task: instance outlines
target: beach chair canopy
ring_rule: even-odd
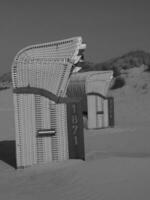
[[[67,89],[67,95],[71,97],[75,96],[80,97],[84,97],[89,93],[96,93],[100,94],[105,97],[106,96],[107,96],[108,89],[110,85],[110,83],[113,77],[113,72],[111,71],[88,71],[90,72],[74,73],[72,74],[70,80],[69,85]]]

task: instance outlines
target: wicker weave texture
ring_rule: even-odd
[[[14,93],[15,121],[16,129],[16,145],[17,163],[17,167],[24,167],[39,163],[46,163],[53,160],[63,160],[68,159],[67,122],[66,104],[58,104],[40,95],[28,94],[18,94]],[[80,48],[83,48],[81,36],[70,39],[37,45],[30,46],[20,51],[15,58],[12,67],[12,74],[13,86],[14,88],[25,87],[30,87],[41,88],[51,92],[57,96],[63,97],[66,95],[66,91],[73,66],[80,58],[78,55]],[[51,136],[44,136],[38,135],[38,130],[48,130],[50,129],[55,130],[55,135]]]

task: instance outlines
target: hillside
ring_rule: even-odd
[[[132,51],[119,57],[111,59],[105,62],[101,63],[96,63],[96,64],[89,62],[85,61],[85,62],[81,64],[82,70],[80,71],[84,71],[101,70],[112,70],[114,71],[114,75],[115,77],[119,75],[122,71],[128,69],[141,66],[143,64],[148,66],[148,69],[150,69],[150,53],[145,52],[145,51],[138,50],[136,51]]]
[[[113,83],[111,89],[116,89],[122,87],[126,84],[126,80],[128,72],[128,70],[135,68],[139,68],[142,66],[144,66],[144,71],[146,72],[150,72],[150,53],[149,53],[142,51],[138,50],[140,51],[132,51],[119,57],[111,59],[105,62],[101,63],[93,64],[95,63],[85,62],[81,64],[81,68],[82,66],[81,72],[88,71],[95,71],[108,70],[112,70],[114,73],[114,78]]]
[[[128,69],[125,74],[122,74],[122,76],[125,80],[125,85],[121,88],[116,89],[114,90],[110,90],[109,93],[110,96],[114,96],[115,102],[116,116],[117,124],[122,125],[127,125],[125,126],[134,125],[139,126],[145,124],[146,126],[149,124],[150,120],[150,110],[149,106],[150,92],[150,73],[147,72],[146,69],[145,65],[141,65],[141,67]]]
[[[0,76],[0,90],[7,89],[11,87],[12,83],[11,76],[11,72],[8,72],[4,73],[4,74]]]
[[[124,74],[125,74],[128,69],[140,67],[142,65],[144,65],[148,67],[144,70],[150,71],[150,53],[140,50],[136,50],[138,51],[132,51],[121,56],[116,58],[114,58],[102,63],[93,63],[88,61],[84,61],[84,62],[78,64],[78,65],[83,68],[80,70],[81,72],[86,71],[90,71],[97,70],[95,71],[108,70],[113,70],[116,83],[115,82],[113,83],[118,84],[113,86],[113,89],[115,89],[119,87],[122,87],[125,83],[125,79],[121,76]],[[11,72],[9,71],[0,76],[0,90],[9,88],[12,84],[11,76]]]

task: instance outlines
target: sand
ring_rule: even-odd
[[[45,200],[49,199],[56,200],[111,200],[133,200],[150,199],[150,147],[149,143],[150,139],[150,109],[149,105],[150,93],[149,86],[150,74],[143,71],[143,68],[139,69],[133,69],[129,71],[126,80],[126,87],[109,92],[115,97],[115,128],[111,128],[98,130],[84,130],[85,140],[86,161],[72,160],[61,162],[56,162],[44,165],[35,166],[21,170],[17,170],[14,168],[15,160],[15,155],[14,142],[15,138],[13,104],[12,91],[10,90],[0,91],[0,125],[1,129],[0,136],[0,199],[5,200],[32,200]],[[147,86],[143,86],[146,82]]]

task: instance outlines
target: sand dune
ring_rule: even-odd
[[[14,200],[18,199],[25,200],[39,200],[43,199],[62,200],[97,200],[101,199],[108,200],[133,200],[150,199],[150,192],[149,188],[150,182],[150,147],[149,143],[150,139],[150,109],[149,105],[150,93],[149,87],[150,81],[150,74],[145,72],[143,68],[130,70],[126,76],[126,87],[109,92],[115,97],[115,117],[116,127],[112,128],[97,130],[84,130],[85,136],[86,161],[72,160],[61,162],[56,162],[44,165],[36,166],[22,170],[15,170],[15,133],[14,126],[12,94],[11,90],[0,91],[0,126],[1,128],[0,137],[0,199],[5,200]]]

